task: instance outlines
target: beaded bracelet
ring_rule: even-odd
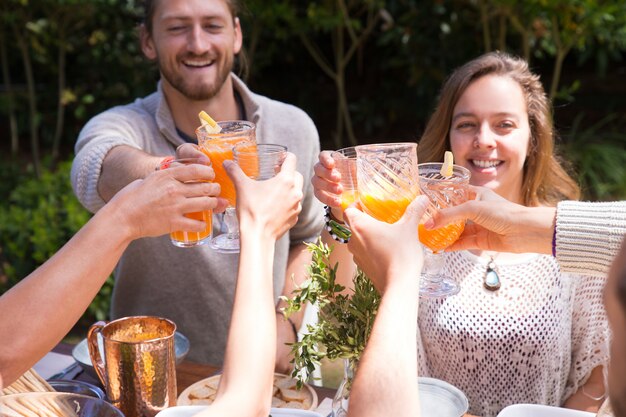
[[[335,218],[332,214],[331,208],[328,206],[324,206],[325,214],[324,213],[325,224],[325,228],[333,239],[341,243],[348,243],[350,239],[351,235],[350,229],[342,222]]]

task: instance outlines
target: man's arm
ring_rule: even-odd
[[[142,179],[154,171],[158,164],[163,160],[164,156],[157,156],[151,155],[139,149],[124,145],[113,147],[106,155],[102,163],[101,172],[97,187],[99,195],[107,202],[124,187],[131,182],[137,179]]]
[[[440,210],[434,217],[425,224],[427,228],[437,228],[454,221],[466,219],[470,220],[461,236],[448,250],[477,249],[519,253],[530,252],[549,254],[555,252],[556,258],[563,271],[587,275],[602,276],[607,274],[611,262],[618,252],[622,240],[626,234],[626,201],[612,202],[596,202],[562,201],[555,207],[525,207],[506,200],[485,187],[471,187],[477,198],[460,205]]]

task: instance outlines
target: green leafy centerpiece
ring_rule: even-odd
[[[307,332],[300,341],[291,345],[294,356],[294,369],[292,376],[297,379],[299,387],[303,384],[305,378],[311,374],[322,358],[331,360],[344,359],[346,364],[346,372],[344,383],[340,388],[334,402],[346,400],[350,388],[352,375],[369,338],[380,303],[380,295],[372,283],[359,269],[353,278],[353,290],[349,291],[335,282],[338,264],[331,265],[330,256],[333,249],[319,240],[314,244],[307,244],[309,250],[312,254],[312,263],[307,267],[308,279],[293,292],[292,298],[283,297],[287,304],[284,313],[286,317],[300,310],[308,302],[318,306],[318,322],[313,325],[307,325]]]

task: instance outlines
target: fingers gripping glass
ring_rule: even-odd
[[[176,246],[185,248],[199,246],[205,244],[209,240],[212,227],[212,210],[205,210],[200,212],[186,213],[186,217],[197,220],[204,221],[206,225],[205,229],[199,232],[191,231],[179,231],[171,232],[170,235],[171,242]],[[193,158],[186,159],[181,159],[167,160],[161,163],[159,167],[160,170],[171,168],[182,165],[201,164],[210,166],[211,165],[210,161],[201,160]],[[191,182],[200,182],[198,181],[188,181]]]

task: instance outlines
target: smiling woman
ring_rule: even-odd
[[[460,288],[459,294],[443,299],[422,298],[419,303],[418,326],[418,374],[441,379],[461,389],[469,398],[471,415],[496,416],[500,410],[511,404],[531,403],[597,411],[605,392],[603,372],[608,361],[608,324],[602,304],[603,276],[590,278],[562,273],[554,257],[530,253],[518,254],[478,251],[445,252],[443,273],[451,276]],[[456,69],[443,86],[437,107],[418,146],[419,162],[441,161],[446,150],[453,149],[457,163],[471,171],[470,183],[484,185],[507,198],[527,206],[555,206],[559,201],[578,198],[578,187],[561,166],[553,152],[554,142],[549,103],[538,77],[530,72],[525,61],[502,53],[488,53]],[[321,202],[335,206],[337,177],[330,158],[322,152],[312,181]],[[333,253],[343,262],[349,258],[344,245],[339,245]],[[348,282],[348,277],[337,277],[343,285]]]
[[[418,158],[420,162],[441,161],[446,150],[453,149],[457,161],[472,172],[472,183],[486,179],[477,167],[486,168],[508,162],[504,154],[506,149],[512,146],[527,146],[526,153],[520,154],[522,170],[515,173],[522,178],[521,186],[514,191],[519,191],[521,204],[529,206],[552,205],[563,199],[579,199],[580,193],[578,186],[562,167],[558,157],[554,152],[554,133],[549,102],[538,76],[530,72],[526,61],[501,53],[488,53],[456,69],[445,83],[436,108],[419,143]],[[454,149],[452,140],[463,138],[470,143],[466,146],[476,148],[468,152]],[[496,177],[511,168],[504,166],[488,173]],[[473,159],[471,164],[466,160],[461,163],[460,159],[466,157]],[[493,145],[496,139],[499,146]],[[455,142],[460,147],[460,140]]]
[[[465,251],[445,253],[446,270],[461,286],[460,294],[443,300],[421,300],[419,315],[419,333],[422,341],[419,364],[420,373],[446,380],[464,391],[470,399],[470,414],[493,417],[505,406],[517,403],[535,403],[597,411],[604,392],[602,370],[608,359],[608,323],[602,307],[601,295],[604,278],[586,279],[561,273],[555,259],[551,256]],[[421,162],[441,160],[445,150],[452,149],[457,163],[471,171],[471,184],[486,186],[510,201],[529,206],[553,206],[562,199],[578,199],[578,187],[561,166],[553,152],[554,142],[549,103],[538,77],[531,73],[523,60],[500,53],[489,53],[458,68],[444,84],[438,105],[428,125],[418,148]],[[498,278],[498,286],[484,285],[493,274]]]

